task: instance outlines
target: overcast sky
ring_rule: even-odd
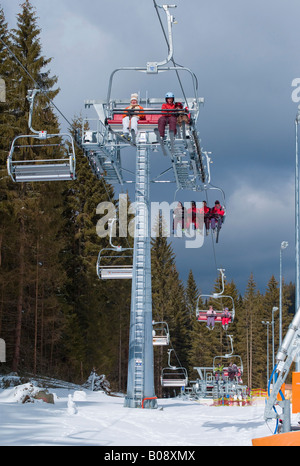
[[[222,230],[219,243],[213,248],[210,236],[201,249],[185,249],[182,240],[173,241],[181,278],[185,281],[191,268],[199,287],[204,294],[212,291],[218,268],[223,267],[228,281],[234,280],[243,295],[251,272],[260,290],[264,294],[267,283],[273,274],[279,282],[279,257],[281,241],[289,241],[289,247],[283,251],[283,274],[286,282],[295,281],[294,199],[295,183],[295,119],[298,104],[292,101],[292,80],[300,77],[299,32],[300,4],[298,0],[174,0],[178,8],[171,10],[179,24],[173,25],[174,55],[176,62],[191,69],[197,76],[199,83],[199,95],[206,99],[197,123],[203,148],[212,152],[212,184],[223,189],[226,196],[227,218]],[[44,56],[53,58],[50,67],[52,74],[58,75],[61,91],[55,103],[69,120],[81,113],[85,116],[84,99],[106,99],[109,77],[112,71],[122,66],[143,66],[149,61],[160,61],[167,57],[167,49],[152,0],[31,0],[32,4],[36,7]],[[171,89],[178,95],[178,82],[151,82],[142,74],[134,81],[129,78],[116,80],[113,91],[117,98],[127,98],[133,91],[148,92],[150,97],[161,97]],[[20,0],[0,0],[9,26],[15,27],[17,14],[21,11]],[[152,187],[152,200],[173,201],[175,187],[168,185],[163,188]],[[183,199],[204,200],[203,194],[185,193]],[[212,206],[217,197],[214,192],[208,192],[209,202]],[[158,154],[151,165],[160,164]]]

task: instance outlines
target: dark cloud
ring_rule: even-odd
[[[206,239],[204,246],[196,251],[187,251],[178,240],[173,243],[181,276],[185,280],[191,268],[203,292],[209,292],[217,275],[217,267],[225,267],[227,279],[235,281],[242,293],[251,272],[262,292],[272,274],[279,278],[279,250],[281,241],[288,240],[290,245],[284,253],[284,274],[287,281],[294,280],[294,170],[295,163],[294,120],[298,105],[291,100],[293,78],[300,77],[299,40],[299,24],[300,6],[298,0],[263,2],[259,0],[244,2],[237,0],[176,0],[177,7],[173,12],[178,22],[173,28],[176,61],[194,71],[199,81],[199,95],[206,99],[199,118],[199,128],[203,147],[212,152],[212,184],[222,187],[226,195],[227,217],[218,245],[213,245],[210,237]],[[51,71],[58,76],[61,89],[56,104],[70,120],[81,112],[85,114],[82,102],[86,99],[102,99],[106,97],[110,73],[118,67],[144,65],[147,61],[164,59],[168,52],[152,0],[88,0],[84,3],[80,0],[31,0],[36,7],[44,54],[53,57]],[[121,99],[133,91],[150,92],[159,97],[170,89],[180,96],[178,83],[160,76],[156,82],[141,74],[134,78],[126,74],[116,80],[114,91]],[[15,14],[20,11],[19,2],[8,0],[1,2],[10,27],[15,27]],[[168,185],[159,189],[152,187],[153,200],[174,201],[174,189]],[[208,192],[210,203],[214,202],[215,192]],[[189,194],[182,193],[183,200],[188,199]],[[204,194],[200,194],[196,200],[202,200]]]

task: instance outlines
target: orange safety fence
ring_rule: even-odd
[[[267,390],[259,388],[255,389],[252,389],[251,392],[250,391],[252,397],[268,397],[268,395]]]
[[[300,446],[300,433],[299,431],[297,432],[291,432],[273,435],[266,437],[252,439],[252,445],[255,446]]]

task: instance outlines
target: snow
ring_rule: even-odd
[[[215,446],[252,446],[252,438],[263,437],[273,434],[275,424],[266,425],[263,415],[265,402],[263,398],[254,399],[252,405],[242,406],[213,406],[209,400],[194,401],[180,397],[164,399],[158,399],[158,409],[136,409],[123,407],[124,400],[123,396],[110,396],[101,391],[93,392],[88,390],[59,388],[49,389],[49,392],[54,394],[54,404],[48,404],[41,400],[32,400],[23,404],[24,395],[31,391],[32,396],[36,389],[30,383],[0,390],[0,446],[102,446],[108,449],[119,446],[172,447]]]

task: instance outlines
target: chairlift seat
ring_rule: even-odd
[[[169,378],[161,377],[161,386],[166,387],[186,387],[188,384],[188,379],[186,378]]]
[[[76,180],[76,161],[73,137],[68,133],[54,134],[48,134],[44,131],[36,132],[36,134],[16,136],[12,143],[7,160],[7,169],[9,174],[14,182],[54,181],[67,180]],[[19,149],[35,149],[38,151],[52,148],[54,152],[57,147],[64,149],[64,153],[59,157],[59,152],[55,152],[55,156],[59,158],[49,158],[45,159],[39,158],[17,160],[16,155]],[[16,146],[17,141],[26,139],[27,138],[42,141],[40,144],[32,144],[24,143]],[[45,141],[56,137],[62,138],[62,141],[58,143],[45,142]],[[69,143],[70,147],[67,147],[67,139]]]
[[[14,182],[23,182],[46,181],[74,180],[76,177],[72,157],[71,155],[69,159],[63,159],[30,161],[10,161],[9,168],[9,172]]]
[[[170,342],[170,337],[168,325],[166,322],[154,322],[153,320],[153,334],[152,332],[153,338],[153,345],[156,346],[168,346]]]
[[[224,367],[223,369],[223,373],[225,377],[228,377],[229,376],[228,367]],[[235,375],[235,377],[241,377],[242,375],[242,371],[240,367],[238,367],[238,371]]]
[[[168,346],[169,344],[169,337],[168,335],[162,336],[164,335],[155,335],[157,336],[153,336],[153,345],[156,346]]]
[[[166,387],[184,387],[188,385],[188,375],[186,369],[182,367],[174,367],[173,370],[170,366],[166,368],[162,369],[161,380],[161,386]]]
[[[104,266],[99,266],[97,269],[98,277],[105,280],[108,279],[132,279],[133,269],[133,267],[129,266],[123,266],[125,267],[119,266],[114,267]]]
[[[158,121],[161,116],[161,114],[145,114],[145,119],[139,119],[138,122],[138,127],[143,130],[152,130],[158,126]],[[114,114],[114,115],[113,119],[111,119],[107,120],[108,125],[112,125],[115,130],[122,130],[123,128],[122,119],[123,121],[123,115],[119,114]]]
[[[205,310],[201,311],[200,310],[197,314],[197,320],[201,322],[207,322],[207,311]],[[215,311],[217,315],[216,315],[215,319],[215,323],[221,323],[222,321],[222,316],[223,311]],[[231,322],[231,317],[230,315],[229,322],[230,324]]]
[[[164,387],[183,387],[187,386],[187,379],[161,379],[161,385]]]

